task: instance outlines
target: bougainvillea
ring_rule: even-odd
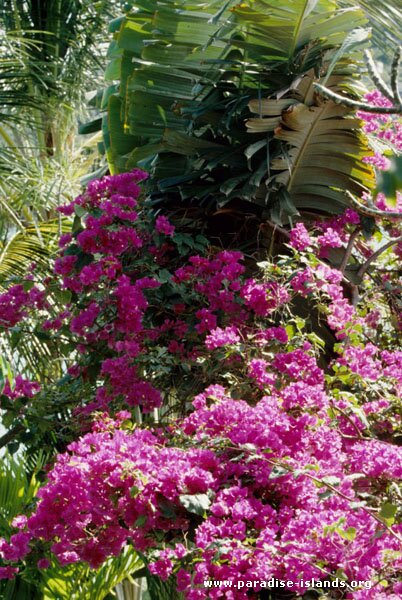
[[[189,598],[250,598],[244,589],[206,589],[203,581],[329,580],[336,577],[345,582],[346,596],[358,600],[399,597],[400,588],[402,526],[397,511],[401,490],[400,406],[398,398],[402,383],[401,351],[398,343],[402,321],[397,299],[400,274],[394,270],[396,244],[378,254],[378,240],[365,237],[359,215],[352,210],[328,220],[294,226],[282,256],[249,268],[242,253],[210,247],[202,236],[195,239],[177,230],[164,215],[151,215],[139,201],[139,183],[146,175],[140,170],[92,182],[85,193],[61,211],[75,216],[72,235],[63,236],[51,288],[60,279],[69,303],[57,316],[49,316],[44,285],[16,286],[0,297],[2,327],[10,328],[36,310],[47,333],[70,336],[78,350],[71,356],[68,379],[91,383],[91,393],[74,408],[76,417],[82,419],[82,435],[59,455],[38,495],[38,505],[27,518],[22,515],[13,522],[14,534],[0,542],[1,577],[11,577],[25,564],[46,568],[52,555],[63,565],[83,560],[95,568],[130,542],[145,555],[151,572],[163,578],[176,576],[178,589]],[[14,389],[8,383],[3,391],[4,410],[23,412],[22,395],[28,404],[35,401],[35,385],[19,378]],[[371,589],[348,590],[351,580],[372,581]],[[374,277],[368,275],[373,260],[382,260],[383,271]],[[140,426],[140,410],[148,426]],[[89,431],[87,421],[96,420]]]
[[[232,398],[222,386],[212,386],[194,399],[194,412],[167,432],[130,429],[129,412],[120,412],[114,421],[102,414],[93,431],[70,445],[68,452],[59,457],[46,485],[39,493],[40,502],[33,516],[13,524],[20,529],[0,546],[5,561],[44,559],[43,550],[54,553],[62,565],[84,559],[94,568],[111,555],[118,554],[127,540],[150,557],[150,570],[163,578],[177,572],[179,587],[189,598],[246,597],[244,592],[205,591],[204,580],[250,581],[275,578],[293,580],[326,579],[332,575],[353,580],[366,580],[378,585],[380,572],[390,591],[401,567],[400,550],[402,527],[394,524],[393,503],[380,503],[379,493],[384,497],[392,484],[402,479],[401,448],[368,437],[364,419],[359,420],[361,434],[348,435],[347,424],[336,423],[337,405],[347,411],[346,403],[329,396],[322,382],[305,383],[287,375],[281,385],[271,389],[253,407],[243,400]],[[374,598],[372,589],[353,592],[352,598]]]

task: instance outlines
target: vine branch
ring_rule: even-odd
[[[365,215],[375,217],[390,218],[395,219],[402,220],[402,212],[392,211],[386,211],[371,207],[365,205],[356,199],[350,191],[346,190],[347,195],[351,201],[352,205],[356,208],[357,211]]]
[[[369,75],[375,86],[386,98],[392,102],[394,101],[393,93],[386,83],[384,81],[378,71],[371,54],[367,49],[364,54],[365,56],[368,71]]]
[[[18,434],[25,430],[23,426],[19,424],[20,425],[17,425],[13,428],[0,437],[0,449],[6,446],[16,438]]]
[[[318,83],[313,84],[316,91],[324,97],[329,99],[338,104],[341,104],[355,110],[361,110],[368,113],[389,115],[396,114],[402,114],[402,99],[398,87],[399,68],[402,55],[401,48],[397,47],[391,67],[390,81],[391,87],[389,88],[380,75],[370,53],[366,50],[365,55],[369,75],[377,89],[392,103],[392,106],[374,106],[364,102],[355,100],[337,93]]]
[[[363,277],[372,262],[373,262],[384,252],[389,248],[398,243],[402,241],[402,236],[391,240],[385,244],[372,254],[366,261],[359,269],[356,276],[360,279]]]
[[[339,270],[343,273],[344,273],[353,249],[354,243],[360,232],[360,228],[356,228],[351,234],[341,263],[339,267]]]
[[[401,60],[401,48],[399,47],[396,51],[394,57],[391,67],[391,87],[394,99],[400,104],[402,104],[402,100],[399,92],[398,87],[399,68]]]
[[[331,100],[337,104],[341,104],[356,110],[361,110],[368,113],[383,114],[402,114],[402,104],[400,103],[388,107],[370,105],[364,102],[353,100],[349,97],[343,96],[330,90],[324,86],[318,83],[313,83],[313,87],[323,96]]]
[[[324,487],[345,500],[349,502],[355,502],[357,497],[350,497],[333,485],[324,479],[321,479],[305,471],[301,474],[315,483]],[[391,526],[387,525],[381,517],[375,513],[373,509],[367,506],[361,506],[362,510],[376,521],[395,538],[402,543],[402,537]],[[288,471],[289,473],[294,474],[298,470],[290,465],[280,460],[272,459],[262,455],[258,455],[258,459],[265,461],[275,467],[280,467]],[[245,448],[241,448],[234,446],[227,446],[231,449],[244,452]],[[250,455],[253,452],[249,451]]]

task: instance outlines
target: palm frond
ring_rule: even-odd
[[[372,31],[372,38],[376,53],[386,59],[390,60],[395,50],[401,43],[402,2],[396,0],[341,0],[341,4],[346,6],[359,5],[364,11],[369,21]]]
[[[374,170],[361,159],[371,153],[368,143],[360,131],[360,121],[352,116],[350,109],[330,101],[322,101],[312,92],[314,79],[313,73],[307,73],[293,89],[290,97],[278,100],[270,99],[250,102],[250,108],[255,112],[259,111],[260,116],[249,120],[247,126],[252,131],[272,131],[275,139],[280,140],[283,144],[279,155],[270,162],[271,173],[270,185],[278,190],[283,196],[283,205],[287,202],[290,207],[314,209],[323,212],[334,212],[341,211],[350,203],[344,192],[345,188],[352,190],[359,196],[375,185]],[[343,89],[348,82],[346,77],[335,74],[329,77],[327,85],[331,89],[337,90],[340,83]],[[269,184],[261,187],[260,194],[265,196]],[[281,215],[277,215],[278,222]]]
[[[103,600],[118,584],[143,567],[143,563],[131,546],[126,546],[118,557],[108,559],[98,570],[92,570],[84,564],[76,564],[61,568],[55,563],[43,573],[43,581],[42,586],[43,600]]]
[[[147,590],[144,595],[145,596],[144,600],[183,600],[183,594],[177,591],[177,586],[175,577],[170,577],[168,580],[164,581],[158,577],[147,573]]]
[[[2,249],[0,256],[0,290],[4,291],[20,278],[24,278],[28,273],[32,273],[32,262],[36,265],[34,273],[35,278],[39,283],[52,273],[52,267],[51,260],[57,249],[57,243],[60,233],[67,232],[70,228],[66,220],[55,220],[40,223],[35,227],[27,227],[15,233]],[[34,378],[45,375],[52,378],[61,374],[62,368],[61,358],[63,347],[33,322],[27,319],[24,325],[14,327],[7,331],[2,332],[1,346],[12,365],[13,370],[18,373],[24,373]],[[62,292],[55,288],[49,295],[47,299],[51,307],[50,312],[55,317],[58,311],[64,310],[66,300]]]
[[[14,457],[6,453],[0,462],[0,531],[2,535],[10,533],[11,529],[10,523],[14,517],[24,512],[30,504],[39,488],[39,484],[34,473],[29,478],[27,474],[23,457]]]
[[[9,580],[4,580],[0,582],[0,591],[2,600],[44,600],[40,590],[36,586],[29,583],[20,577],[16,577],[15,579]]]
[[[38,107],[41,111],[40,100],[46,98],[57,99],[68,103],[86,90],[83,82],[88,83],[88,79],[97,80],[102,68],[102,48],[98,43],[106,22],[113,14],[110,5],[106,0],[96,3],[85,0],[44,0],[40,2],[16,0],[4,0],[0,14],[0,20],[5,32],[2,45],[8,49],[4,59],[0,64],[0,105],[13,106],[17,104]],[[20,82],[19,90],[14,90],[10,82]]]
[[[40,109],[40,101],[32,92],[34,86],[39,76],[34,74],[29,67],[30,56],[38,51],[39,43],[35,40],[27,38],[13,32],[6,33],[4,30],[0,30],[0,115],[3,121],[19,121],[19,110],[26,107]],[[40,78],[39,82],[43,83]]]
[[[307,85],[308,77],[318,83],[336,75],[336,87],[358,96],[360,92],[358,77],[363,48],[368,38],[364,13],[355,7],[339,8],[333,0],[263,0],[233,5],[222,0],[214,6],[218,16],[214,16],[210,6],[200,2],[189,4],[166,1],[161,8],[158,2],[150,2],[127,16],[119,26],[110,50],[109,79],[120,78],[120,94],[109,93],[107,118],[102,125],[108,160],[113,171],[123,171],[137,165],[150,171],[149,192],[154,202],[182,201],[210,207],[236,200],[247,201],[259,206],[255,212],[278,210],[286,218],[296,212],[292,198],[276,168],[280,157],[285,157],[289,140],[273,134],[282,121],[281,111],[264,119],[260,107],[265,98],[301,101],[317,108],[312,111],[318,116],[319,110],[312,84],[304,96],[299,84]],[[336,195],[338,204],[347,204],[346,195],[341,199],[340,187],[344,186],[366,190],[374,185],[372,173],[361,164],[352,171],[322,171],[321,189],[317,184],[309,207],[308,192],[298,193],[298,205],[315,210]],[[360,164],[366,144],[355,132],[350,153],[354,166]],[[356,128],[346,111],[339,119],[346,130]],[[320,174],[315,166],[310,179]],[[250,105],[258,117],[250,115]],[[288,160],[294,160],[294,147]]]
[[[11,522],[14,517],[29,511],[40,485],[35,475],[43,467],[43,457],[38,457],[38,464],[31,456],[31,470],[27,473],[25,455],[13,456],[7,453],[2,455],[0,462],[0,536],[9,536],[12,531]],[[0,595],[3,600],[41,600],[41,593],[36,585],[25,580],[18,575],[15,579],[11,580],[0,581]]]
[[[22,277],[31,271],[30,265],[35,262],[41,270],[42,275],[50,273],[50,267],[49,262],[52,256],[57,251],[57,241],[60,234],[69,230],[69,226],[67,222],[60,219],[42,222],[36,226],[28,226],[16,232],[1,249],[0,260],[0,288],[6,289],[8,283],[16,277]]]

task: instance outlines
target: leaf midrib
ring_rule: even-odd
[[[291,50],[289,53],[289,58],[291,58],[292,57],[296,47],[296,45],[302,25],[307,7],[310,0],[305,0],[304,6],[295,28],[295,29],[292,42]]]
[[[318,117],[312,121],[311,125],[307,134],[294,163],[292,166],[292,172],[291,170],[287,188],[289,192],[290,192],[295,176],[298,172],[298,167],[304,156],[307,147],[308,147],[310,140],[314,133],[314,130],[316,126],[321,119],[323,112],[327,107],[314,107],[314,109],[319,109],[320,111]]]

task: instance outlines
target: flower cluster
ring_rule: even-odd
[[[363,111],[358,111],[357,116],[364,121],[363,129],[366,133],[373,134],[380,139],[392,146],[398,151],[402,151],[402,124],[401,120],[392,115],[385,115],[374,113],[370,113]],[[392,102],[383,96],[377,89],[365,95],[365,99],[371,106],[386,107],[392,106]],[[387,168],[387,159],[380,153],[376,153],[374,157],[363,159],[366,162],[370,162],[381,169]]]
[[[381,570],[381,580],[387,579],[390,592],[402,565],[399,554],[402,526],[380,517],[367,500],[367,491],[379,480],[384,487],[402,479],[402,448],[367,438],[351,440],[336,429],[329,413],[331,400],[322,383],[291,382],[265,396],[253,407],[241,399],[233,399],[222,386],[212,386],[194,399],[194,412],[168,432],[127,429],[124,412],[113,421],[103,414],[93,431],[70,445],[67,452],[59,457],[39,495],[40,501],[33,516],[13,522],[18,531],[0,545],[0,550],[9,570],[20,559],[45,561],[39,547],[56,556],[62,565],[85,560],[95,569],[108,557],[118,555],[128,540],[149,557],[151,572],[165,579],[172,574],[177,575],[178,588],[191,600],[206,598],[246,598],[244,590],[228,596],[224,590],[205,591],[204,580],[267,580],[273,577],[288,580],[326,579],[340,574],[348,580],[370,580],[374,586]],[[353,600],[367,600],[370,596],[364,591],[353,591]],[[160,538],[170,541],[160,545]]]
[[[372,252],[360,230],[360,217],[352,210],[309,227],[299,223],[291,232],[285,255],[260,264],[261,272],[247,270],[242,252],[214,250],[182,233],[162,215],[150,217],[141,204],[138,185],[145,175],[138,170],[91,183],[87,191],[62,211],[76,216],[72,236],[63,236],[54,272],[71,298],[61,314],[44,321],[44,330],[72,337],[78,349],[69,376],[92,382],[92,392],[75,411],[98,414],[94,426],[59,455],[38,495],[38,503],[32,514],[14,519],[11,537],[0,541],[0,577],[12,577],[24,563],[45,569],[53,555],[63,565],[83,560],[95,568],[130,542],[146,556],[150,571],[164,579],[175,575],[178,589],[190,600],[209,598],[245,599],[245,590],[204,589],[204,580],[321,580],[341,576],[348,580],[370,580],[387,584],[381,597],[393,599],[400,591],[402,525],[395,506],[402,488],[401,447],[394,443],[401,431],[401,420],[395,408],[402,386],[401,352],[397,344],[400,310],[391,292],[399,284],[392,272],[376,287],[362,269],[359,288],[345,277],[346,266],[365,266]],[[39,292],[20,288],[7,318],[9,323],[22,319],[27,308],[45,308]],[[31,397],[37,390],[20,378],[13,389],[4,389],[9,398]],[[133,421],[139,407],[143,413],[158,412],[158,427],[148,414],[146,429]],[[352,600],[369,600],[373,590],[353,590]],[[173,407],[181,418],[172,423],[165,412]],[[342,256],[336,269],[327,257]]]
[[[26,285],[19,284],[11,286],[8,290],[0,295],[0,328],[8,329],[13,327],[26,318],[31,310],[42,308],[45,306],[45,293],[36,286],[32,284],[28,281]]]
[[[12,386],[8,380],[5,383],[1,394],[12,400],[22,397],[31,398],[40,390],[40,386],[38,382],[33,382],[29,380],[25,379],[20,375],[17,375],[14,381]]]
[[[153,222],[138,204],[139,189],[138,184],[146,175],[140,170],[92,182],[85,193],[60,211],[66,214],[74,213],[81,223],[72,236],[62,236],[61,253],[55,264],[55,277],[61,277],[63,287],[74,295],[75,302],[53,320],[46,319],[43,324],[46,330],[59,330],[66,335],[73,335],[80,354],[77,364],[70,369],[71,375],[87,377],[89,371],[95,374],[98,383],[95,396],[85,409],[86,414],[96,410],[139,406],[146,413],[162,405],[159,381],[166,385],[166,372],[155,371],[153,357],[165,358],[169,374],[182,370],[182,363],[197,365],[197,360],[208,351],[239,342],[243,332],[230,324],[234,322],[242,329],[247,328],[257,316],[266,316],[274,313],[290,299],[286,286],[273,281],[259,282],[252,278],[244,279],[245,269],[241,252],[223,251],[206,257],[203,239],[198,246],[204,253],[183,258],[180,246],[182,240],[166,217],[160,214]],[[155,315],[155,305],[161,305],[165,308]],[[144,264],[149,270],[144,278]],[[210,375],[211,382],[216,369]]]

